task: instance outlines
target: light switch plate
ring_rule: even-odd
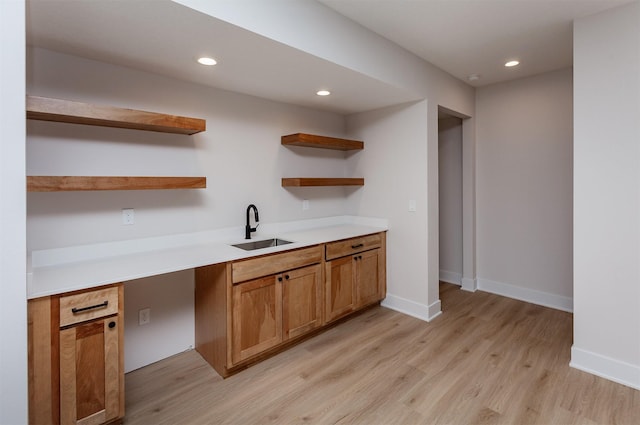
[[[417,211],[416,200],[409,200],[409,212],[415,212]]]

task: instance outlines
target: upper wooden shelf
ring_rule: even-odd
[[[168,189],[195,189],[206,188],[206,177],[142,177],[100,176],[27,176],[27,192],[86,191],[115,190],[145,190]]]
[[[335,186],[364,186],[364,178],[282,178],[282,187],[302,187]]]
[[[206,121],[202,119],[185,117],[109,106],[96,105],[71,101],[33,96],[27,96],[26,102],[28,119],[121,128],[191,135],[204,131],[206,127]]]
[[[281,137],[281,145],[298,146],[327,149],[340,150],[344,151],[353,150],[362,150],[365,144],[361,141],[337,138],[315,135],[300,133],[288,135]]]

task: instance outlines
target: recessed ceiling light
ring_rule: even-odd
[[[327,96],[331,94],[331,92],[327,90],[320,90],[315,93],[319,96]]]
[[[504,66],[507,67],[513,67],[519,65],[520,62],[516,60],[513,60],[506,62]]]
[[[481,75],[479,74],[471,74],[467,77],[468,81],[476,81],[480,79],[481,77]]]
[[[208,57],[200,57],[197,61],[199,63],[203,65],[212,66],[217,64],[217,62],[215,59]]]

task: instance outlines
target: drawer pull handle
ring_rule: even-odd
[[[80,313],[85,311],[100,308],[109,306],[108,305],[108,300],[107,300],[103,302],[103,303],[91,306],[84,307],[80,308],[72,308],[72,313],[75,314]]]
[[[354,249],[361,248],[365,245],[362,243],[354,245],[351,246],[353,250]]]

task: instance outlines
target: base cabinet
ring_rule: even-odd
[[[284,273],[278,278],[282,280],[283,316],[283,340],[285,341],[305,334],[321,326],[322,322],[322,268],[320,264],[314,265]]]
[[[325,321],[328,323],[352,312],[355,307],[355,297],[354,260],[349,256],[337,259],[326,263],[326,278]]]
[[[235,364],[277,345],[282,341],[282,284],[277,279],[276,275],[266,277],[246,282],[233,286],[233,310],[232,359]]]
[[[216,265],[200,267],[195,270],[195,297],[196,349],[202,356],[221,376],[226,377],[289,346],[322,329],[326,325],[383,299],[385,295],[386,281],[385,263],[386,253],[386,234],[382,232],[370,235]]]
[[[326,280],[325,289],[325,322],[328,323],[381,300],[386,296],[386,274],[385,265],[386,259],[385,241],[385,234],[381,233],[327,244]]]
[[[29,422],[33,424],[42,423],[96,425],[112,422],[124,416],[123,297],[123,285],[119,285],[31,300],[28,304],[29,328]]]

